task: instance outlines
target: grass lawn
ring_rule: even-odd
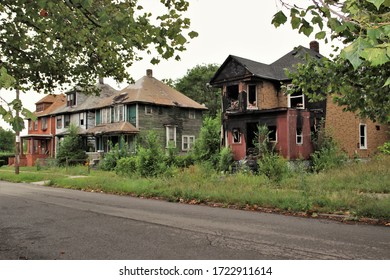
[[[93,170],[89,174],[86,166],[75,167],[67,169],[63,168],[42,169],[38,171],[36,168],[21,168],[20,175],[15,175],[12,168],[0,167],[0,180],[19,182],[47,181],[49,185],[60,187],[146,197],[156,197],[174,202],[215,205],[222,207],[234,207],[255,210],[297,213],[313,216],[327,214],[346,215],[352,219],[371,218],[378,219],[384,223],[390,222],[390,156],[382,156],[366,162],[353,162],[342,168],[316,174],[303,172],[294,172],[279,183],[272,182],[266,176],[239,173],[231,175],[220,174],[204,166],[193,166],[183,170],[175,170],[170,177],[146,178],[134,177],[130,178],[120,176],[112,172]],[[85,175],[75,178],[70,175]]]

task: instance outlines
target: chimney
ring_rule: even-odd
[[[310,49],[318,53],[319,53],[319,45],[318,41],[311,41],[310,44]]]
[[[152,69],[147,69],[146,72],[147,77],[152,78],[153,77],[153,73]]]
[[[103,85],[104,83],[104,78],[101,76],[99,76],[99,84]]]

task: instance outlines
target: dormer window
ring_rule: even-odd
[[[75,106],[76,104],[76,92],[71,92],[73,93],[68,93],[67,96],[67,105],[68,107]]]
[[[36,105],[36,112],[40,112],[44,111],[44,104],[42,103],[40,103]]]

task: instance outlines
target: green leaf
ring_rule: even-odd
[[[287,17],[286,16],[283,12],[284,11],[280,11],[274,15],[271,23],[276,27],[278,27],[283,24],[287,21]]]
[[[199,36],[199,34],[197,32],[193,31],[192,31],[188,33],[188,36],[192,39]]]
[[[292,16],[291,21],[291,25],[293,29],[298,29],[301,23],[301,19],[295,16]]]
[[[369,2],[375,5],[378,10],[379,10],[381,5],[386,1],[384,0],[367,0],[367,2]]]
[[[302,24],[299,30],[299,33],[303,33],[308,37],[309,37],[311,33],[312,33],[314,29],[307,21],[303,19],[302,22]]]
[[[340,54],[341,57],[349,61],[352,65],[354,69],[356,69],[361,65],[363,61],[361,58],[361,54],[364,49],[371,47],[371,43],[370,45],[366,40],[360,37],[347,47],[342,50]]]
[[[388,62],[389,62],[389,56],[388,58],[386,49],[382,48],[366,48],[361,52],[360,56],[366,60],[369,61],[372,66],[376,66],[384,64]]]
[[[387,79],[387,80],[383,87],[390,86],[390,77],[388,78]]]
[[[326,32],[325,31],[321,31],[319,32],[315,35],[316,40],[317,39],[320,40],[325,38],[326,36]]]

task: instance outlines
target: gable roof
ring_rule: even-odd
[[[138,80],[133,84],[128,85],[117,94],[106,99],[99,103],[98,107],[103,107],[118,103],[143,103],[166,106],[170,106],[207,110],[206,106],[200,104],[183,94],[151,76],[152,75],[147,75]]]
[[[245,69],[250,75],[261,78],[270,80],[279,81],[284,81],[289,80],[286,75],[285,72],[286,69],[293,70],[295,65],[299,63],[305,63],[305,56],[306,54],[312,57],[320,58],[323,56],[311,49],[306,48],[302,46],[298,46],[291,51],[274,62],[270,64],[266,64],[248,59],[240,57],[233,55],[229,55],[228,57],[217,71],[210,81],[210,84],[216,84],[223,81],[223,71],[228,68],[230,64],[235,63],[239,65]],[[241,76],[243,73],[241,69]]]

